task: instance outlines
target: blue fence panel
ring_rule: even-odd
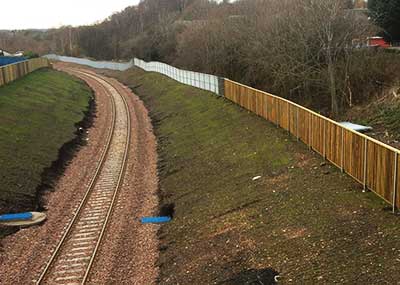
[[[19,62],[27,60],[25,57],[12,57],[0,56],[0,66],[2,66]]]

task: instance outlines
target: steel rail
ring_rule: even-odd
[[[53,265],[60,253],[67,239],[70,235],[78,219],[81,215],[85,206],[88,204],[89,197],[93,190],[106,161],[109,153],[112,141],[114,136],[116,124],[116,105],[114,97],[112,93],[119,94],[125,108],[126,122],[126,135],[124,153],[121,166],[119,170],[118,180],[111,199],[108,210],[95,246],[84,274],[81,284],[84,284],[87,280],[93,265],[93,263],[98,252],[115,204],[123,178],[125,172],[127,159],[129,150],[130,135],[130,115],[128,105],[123,95],[118,92],[117,88],[102,78],[91,73],[87,73],[80,70],[70,69],[68,70],[73,74],[79,74],[85,77],[90,78],[100,83],[101,88],[108,93],[112,104],[112,122],[107,136],[106,145],[103,149],[101,157],[98,163],[94,174],[82,200],[72,219],[69,223],[67,228],[41,274],[35,284],[43,284]]]

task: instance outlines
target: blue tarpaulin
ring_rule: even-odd
[[[159,217],[145,217],[141,218],[141,223],[145,224],[150,223],[165,223],[171,221],[171,217],[167,216],[163,216]]]
[[[33,216],[31,212],[25,212],[27,213],[9,214],[0,215],[0,222],[14,221],[21,220],[28,220],[32,219]]]
[[[0,66],[2,66],[19,62],[27,60],[25,57],[12,57],[4,56],[0,56]]]

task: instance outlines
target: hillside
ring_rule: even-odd
[[[34,72],[21,79],[0,88],[0,164],[4,166],[0,168],[1,183],[0,188],[0,213],[19,211],[31,211],[40,208],[41,191],[51,187],[53,180],[57,177],[59,169],[72,154],[77,142],[77,124],[82,122],[88,110],[91,91],[84,83],[65,74],[49,69]],[[0,237],[3,232],[0,228]]]
[[[389,207],[372,193],[362,193],[360,187],[338,170],[323,161],[274,125],[210,93],[177,83],[163,76],[134,69],[124,72],[106,72],[130,86],[145,103],[150,112],[158,139],[160,160],[160,193],[163,204],[174,203],[175,213],[173,221],[162,227],[159,233],[161,256],[159,262],[161,284],[273,284],[273,278],[279,273],[282,284],[299,283],[344,284],[367,283],[371,280],[381,283],[393,282],[399,278],[397,257],[399,250],[395,237],[400,234],[397,224],[398,218],[391,214]]]

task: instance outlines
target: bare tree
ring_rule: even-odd
[[[340,110],[340,100],[338,90],[337,63],[340,61],[348,62],[353,50],[352,40],[365,36],[365,33],[368,29],[368,24],[361,21],[362,17],[360,17],[351,10],[348,9],[346,1],[328,0],[306,0],[304,3],[304,19],[301,20],[310,32],[314,34],[319,46],[319,60],[327,67],[328,79],[328,85],[331,102],[331,112],[336,116]]]

